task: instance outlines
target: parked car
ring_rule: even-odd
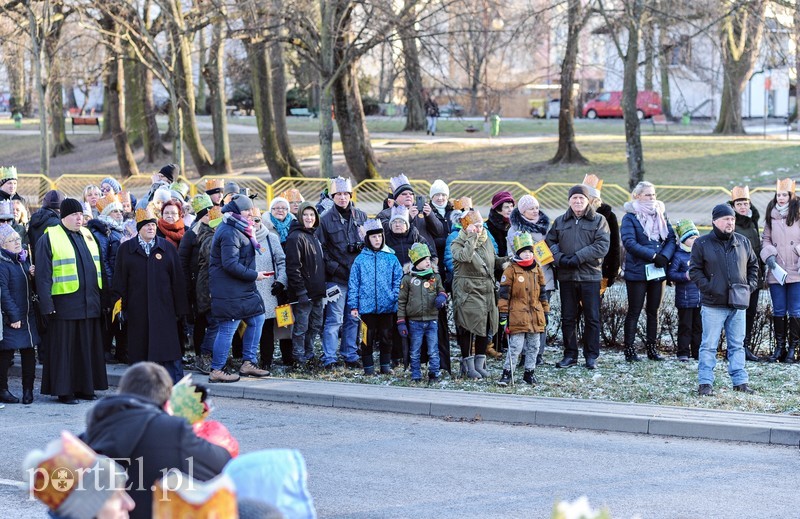
[[[530,100],[529,103],[531,105],[530,114],[532,118],[551,118],[556,119],[559,117],[560,109],[560,99],[551,99],[549,103],[544,99],[538,99],[534,100]],[[545,105],[547,105],[547,111],[545,111]]]
[[[583,117],[591,119],[595,119],[599,117],[622,117],[623,113],[621,105],[622,91],[612,91],[603,93],[599,95],[585,104],[583,110]],[[640,91],[637,95],[637,115],[639,119],[648,118],[653,116],[662,114],[660,95],[656,92],[652,91]]]
[[[465,110],[463,106],[459,104],[455,103],[448,103],[439,107],[439,117],[461,117],[465,115]]]

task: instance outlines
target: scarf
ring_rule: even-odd
[[[789,204],[788,203],[782,206],[776,204],[774,209],[779,213],[781,219],[785,219],[787,217],[789,208]]]
[[[290,225],[295,218],[292,214],[288,214],[286,218],[282,221],[278,220],[270,213],[270,219],[274,227],[278,234],[281,243],[285,243],[288,235]]]
[[[523,268],[532,266],[533,262],[534,262],[534,257],[529,258],[528,260],[524,260],[516,256],[513,259],[517,264],[523,267]]]
[[[680,243],[680,249],[688,253],[691,253],[692,248],[688,246],[684,243]]]
[[[161,217],[157,222],[157,227],[169,242],[177,248],[185,232],[185,226],[183,220],[179,220],[176,222],[171,224],[167,222]]]
[[[429,268],[424,270],[420,270],[412,269],[411,273],[416,276],[421,278],[425,278],[430,277],[433,275],[433,269],[434,268],[430,267]]]
[[[123,228],[122,224],[116,221],[116,220],[109,216],[101,214],[98,218],[101,222],[105,223],[110,229],[115,230],[119,232],[123,232]]]
[[[255,229],[255,238],[260,244],[264,243],[268,240],[269,230],[262,224],[259,228]]]
[[[433,200],[431,200],[431,204],[434,209],[443,217],[446,215],[447,203],[441,206],[436,204]]]
[[[19,253],[15,254],[5,249],[2,249],[3,253],[7,255],[10,258],[15,259],[19,262],[24,264],[28,256],[27,250],[23,248]]]
[[[631,202],[626,202],[624,206],[626,211],[634,214],[642,226],[649,240],[662,241],[668,237],[668,229],[666,220],[664,216],[664,204],[656,200],[649,200],[645,201],[635,200]]]
[[[252,226],[248,220],[239,214],[231,212],[223,214],[223,223],[232,226],[246,236],[257,252],[258,254],[262,254],[262,249],[260,244],[256,239],[254,235],[254,231]]]

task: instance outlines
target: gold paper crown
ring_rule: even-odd
[[[137,224],[141,222],[151,220],[155,221],[157,219],[152,209],[149,204],[146,208],[137,208],[135,211],[135,219]]]
[[[603,180],[599,179],[596,175],[592,174],[586,174],[582,184],[591,187],[597,190],[598,192],[602,190]]]
[[[468,211],[472,208],[472,198],[464,196],[453,201],[453,206],[455,210]]]
[[[253,217],[261,217],[262,215],[261,211],[258,207],[254,206],[253,207],[250,212],[252,218]]]
[[[130,192],[125,190],[121,190],[117,195],[119,202],[123,204],[132,202]]]
[[[517,253],[522,249],[528,247],[532,248],[534,243],[531,234],[525,232],[515,235],[513,240],[513,244],[514,252]]]
[[[156,481],[153,492],[153,517],[162,518],[229,518],[238,517],[238,511],[234,484],[228,475],[222,474],[209,481],[203,482],[196,480],[172,467],[163,478]]]
[[[789,178],[787,178],[782,180],[778,180],[776,184],[776,192],[780,192],[784,191],[790,193],[788,194],[793,195],[795,191],[795,181]]]
[[[102,212],[109,204],[116,202],[121,203],[116,195],[110,192],[103,197],[98,199],[96,203],[96,207],[98,212]]]
[[[224,188],[224,180],[220,179],[205,179],[205,191],[211,191],[216,189],[220,189],[220,190]]]
[[[731,200],[733,201],[741,199],[750,199],[749,186],[739,187],[741,186],[735,186],[731,192]]]
[[[290,202],[303,202],[304,198],[299,190],[295,188],[290,188],[281,193],[279,196],[280,197],[284,198]]]
[[[483,219],[479,211],[476,207],[475,209],[469,211],[464,214],[461,219],[461,225],[465,230],[469,225],[476,224],[483,224]]]
[[[221,208],[218,206],[214,206],[209,209],[208,214],[210,220],[214,220],[222,217]]]
[[[62,503],[69,497],[72,492],[80,486],[78,479],[81,471],[91,467],[97,462],[97,454],[77,437],[67,431],[62,431],[60,439],[50,442],[44,451],[35,451],[29,454],[25,464],[33,467],[31,474],[31,482],[33,495],[52,510],[57,510]]]

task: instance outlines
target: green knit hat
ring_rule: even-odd
[[[688,219],[680,219],[675,225],[675,232],[679,243],[683,243],[687,239],[692,236],[699,236],[699,233],[695,225],[692,220]]]

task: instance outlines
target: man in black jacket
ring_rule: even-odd
[[[746,370],[743,343],[745,332],[745,313],[752,291],[756,289],[758,278],[758,261],[747,238],[735,232],[735,211],[727,204],[721,204],[714,207],[712,214],[713,231],[697,239],[693,247],[689,272],[690,278],[699,288],[701,295],[701,312],[703,328],[702,342],[700,346],[698,371],[699,395],[708,396],[713,395],[714,370],[716,363],[717,346],[721,332],[724,326],[728,355],[728,370],[735,391],[754,393],[748,386],[748,375]]]
[[[164,405],[171,395],[172,381],[166,370],[160,365],[148,361],[134,364],[120,380],[119,394],[103,398],[87,415],[87,430],[81,437],[92,449],[113,459],[125,468],[128,476],[129,492],[136,505],[129,517],[136,518],[148,518],[152,516],[152,485],[170,469],[175,468],[199,481],[207,481],[220,474],[230,458],[228,451],[196,436],[186,418],[170,415],[164,411]]]

